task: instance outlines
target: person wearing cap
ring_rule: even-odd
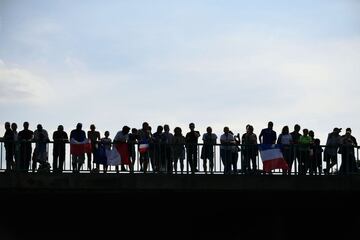
[[[330,170],[338,163],[338,149],[340,145],[341,138],[340,133],[342,129],[340,128],[335,127],[332,132],[328,134],[327,140],[324,152],[324,160],[322,161],[326,162],[326,168],[323,170],[325,174],[329,174]]]
[[[359,171],[357,166],[356,164],[355,153],[354,148],[358,146],[357,143],[356,138],[351,135],[351,129],[347,127],[346,132],[342,137],[341,135],[340,147],[340,151],[342,158],[341,165],[339,171],[340,174],[346,174],[355,173]]]

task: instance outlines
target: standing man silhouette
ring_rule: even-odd
[[[189,165],[190,163],[190,166],[192,174],[193,174],[196,172],[198,172],[197,165],[197,152],[198,138],[200,137],[200,133],[197,131],[195,131],[195,125],[194,123],[190,123],[189,126],[190,130],[191,131],[186,134],[186,140],[187,156],[187,160]]]

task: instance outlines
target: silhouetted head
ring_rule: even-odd
[[[253,133],[254,129],[252,125],[249,125],[247,129],[247,133]]]
[[[194,123],[190,123],[189,126],[189,127],[192,132],[195,128],[195,124]]]
[[[160,124],[157,128],[157,132],[160,133],[162,133],[163,129],[163,128]]]
[[[340,133],[342,129],[343,128],[337,128],[336,126],[333,130],[334,133],[338,135]]]
[[[225,134],[228,134],[229,132],[229,127],[224,127],[223,131],[224,131]]]
[[[351,135],[352,130],[350,129],[352,128],[346,128],[346,133],[347,135]]]
[[[178,135],[176,136],[181,135],[182,131],[183,130],[179,127],[175,127],[174,131],[174,135]]]
[[[5,128],[6,130],[10,130],[11,128],[10,122],[5,122]]]
[[[43,129],[42,125],[40,124],[37,125],[37,130],[40,131],[44,130]]]
[[[63,125],[59,125],[58,127],[58,131],[63,131],[64,129]]]
[[[309,131],[309,136],[313,138],[314,140],[314,131],[312,130]]]
[[[150,125],[146,122],[143,122],[142,127],[142,129],[146,131],[147,129],[148,131],[149,126]]]
[[[133,133],[131,134],[137,134],[138,130],[136,128],[132,128],[131,132]]]
[[[123,134],[128,134],[130,130],[130,127],[126,126],[123,126],[122,131]]]
[[[303,129],[303,135],[306,136],[307,136],[309,132],[308,129]]]
[[[289,134],[289,127],[288,126],[284,126],[282,130],[282,134],[285,135]]]
[[[246,126],[246,132],[248,130],[249,126],[250,126],[252,125],[248,124]]]
[[[300,125],[296,124],[295,123],[294,130],[295,132],[299,132],[301,128]]]
[[[316,138],[314,141],[315,146],[316,145],[320,145],[320,139]]]
[[[81,130],[82,128],[82,124],[80,123],[79,122],[76,126],[77,131],[78,130]]]
[[[94,124],[91,124],[90,126],[90,130],[93,131],[95,131],[96,128]]]
[[[109,131],[105,131],[104,135],[105,135],[106,138],[108,138],[110,134]]]
[[[17,129],[17,124],[16,123],[12,123],[11,125],[11,129],[14,131],[18,130]]]
[[[24,129],[27,130],[28,130],[29,126],[29,123],[28,122],[24,122],[23,125]]]
[[[268,127],[269,129],[273,129],[273,122],[269,121],[271,122],[268,122]]]
[[[208,134],[211,134],[212,133],[212,129],[209,125],[209,128],[208,126],[206,130]]]
[[[164,131],[168,133],[170,130],[170,129],[169,125],[165,124],[167,125],[164,125]]]

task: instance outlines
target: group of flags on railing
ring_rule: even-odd
[[[121,164],[128,165],[130,164],[128,144],[126,143],[119,143],[113,144],[111,149],[107,149],[100,143],[96,149],[92,149],[92,145],[90,141],[86,140],[83,142],[77,142],[72,140],[70,143],[70,150],[71,154],[76,155],[94,152],[95,162],[102,164],[106,164],[112,166],[120,165]],[[263,170],[266,172],[270,172],[271,170],[278,169],[288,170],[289,167],[284,158],[279,145],[273,144],[259,144],[260,155],[263,163]],[[146,153],[149,149],[149,142],[140,142],[138,149],[140,153]]]
[[[94,153],[95,163],[106,164],[112,166],[120,165],[121,164],[128,165],[130,164],[128,144],[126,143],[119,143],[113,144],[110,149],[107,148],[101,143],[96,146],[98,147],[94,149],[90,141],[86,140],[82,142],[78,142],[73,140],[70,143],[70,153],[77,156],[90,153]]]

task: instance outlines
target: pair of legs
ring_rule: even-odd
[[[84,162],[85,158],[84,154],[80,155],[72,155],[72,164],[73,172],[75,173],[79,173]]]

